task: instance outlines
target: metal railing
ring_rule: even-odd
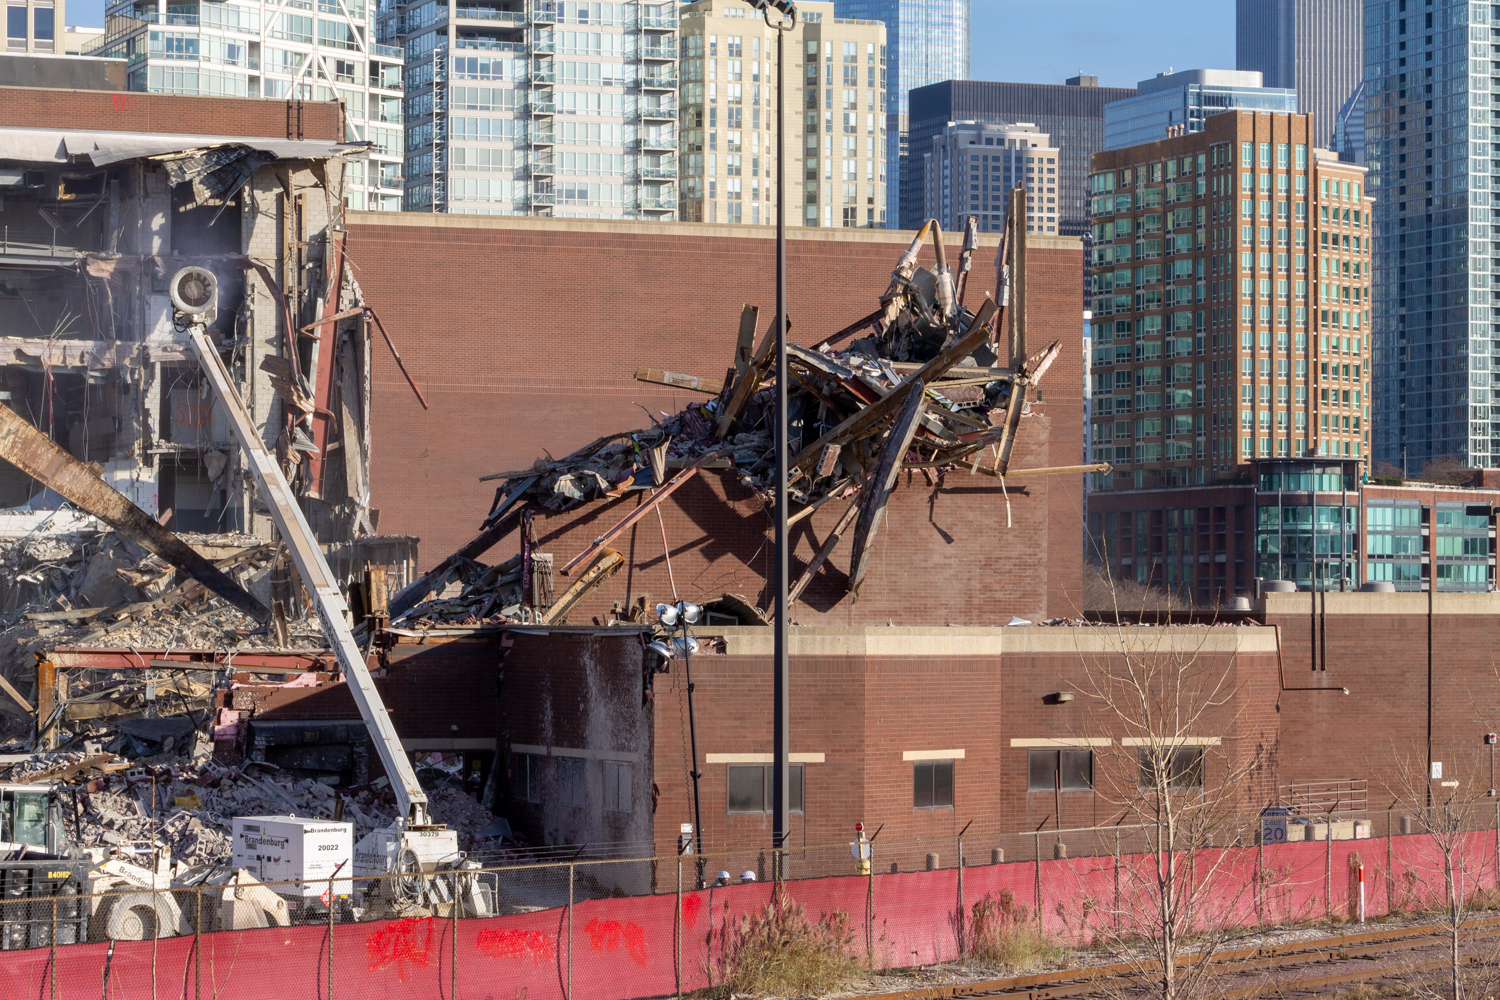
[[[455,16],[460,19],[490,20],[521,24],[526,23],[526,16],[523,12],[494,10],[489,8],[473,7],[457,7]]]
[[[525,44],[482,37],[461,37],[455,39],[454,46],[458,49],[463,49],[505,52],[515,54],[524,54],[526,50]]]
[[[1282,807],[1289,809],[1296,815],[1310,819],[1322,818],[1330,815],[1336,818],[1364,816],[1368,809],[1368,782],[1363,778],[1292,783],[1280,789],[1280,800]]]

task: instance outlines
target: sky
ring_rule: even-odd
[[[971,0],[972,24],[971,76],[974,80],[1058,84],[1079,73],[1097,76],[1101,86],[1130,87],[1162,71],[1203,68],[1233,69],[1235,53],[1235,0],[1196,0],[1189,5],[1129,0]]]
[[[1168,69],[1234,68],[1234,0],[1197,0],[1188,8],[1144,0],[971,0],[973,25],[971,76],[977,80],[1060,84],[1080,71],[1099,77],[1100,85],[1128,87]],[[105,0],[68,0],[66,11],[67,24],[102,26]],[[1179,16],[1191,8],[1192,17]]]

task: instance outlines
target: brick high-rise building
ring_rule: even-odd
[[[1091,180],[1093,223],[1092,443],[1094,458],[1115,465],[1113,477],[1096,476],[1095,489],[1124,489],[1209,483],[1241,477],[1252,459],[1317,457],[1369,459],[1370,199],[1364,194],[1364,170],[1312,145],[1310,116],[1225,111],[1206,120],[1204,131],[1094,155]]]

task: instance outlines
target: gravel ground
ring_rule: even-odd
[[[830,1000],[842,1000],[935,987],[961,986],[1026,975],[1105,966],[1125,960],[1124,954],[1097,949],[1069,949],[1061,960],[1041,963],[1022,969],[972,963],[947,963],[886,972],[860,977],[825,995]],[[1321,923],[1247,932],[1228,941],[1222,951],[1238,951],[1339,939],[1376,931],[1400,929],[1430,923],[1422,914],[1372,920],[1365,923]],[[1371,972],[1397,967],[1397,962],[1345,959],[1336,966],[1320,965],[1315,973],[1303,966],[1268,970],[1253,975],[1246,985],[1291,984],[1309,976],[1341,974],[1352,962],[1368,965]],[[1442,943],[1423,948],[1404,950],[1398,954],[1406,962],[1426,962],[1443,955]]]

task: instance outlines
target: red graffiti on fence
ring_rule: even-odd
[[[405,982],[408,962],[415,968],[427,968],[432,935],[432,918],[404,918],[390,923],[369,935],[366,940],[370,971],[377,971],[391,965],[396,965],[399,980]],[[425,935],[420,934],[425,924]]]
[[[623,944],[631,958],[644,969],[648,963],[644,928],[632,922],[623,924],[612,920],[601,920],[594,918],[583,928],[590,940],[591,949],[595,951],[616,951]]]
[[[556,960],[556,947],[552,937],[540,931],[525,931],[506,929],[487,929],[480,932],[477,939],[477,948],[491,958],[500,959],[529,960],[537,966]]]
[[[682,917],[684,925],[689,926],[695,925],[704,905],[703,897],[696,895],[689,895],[682,898]]]

